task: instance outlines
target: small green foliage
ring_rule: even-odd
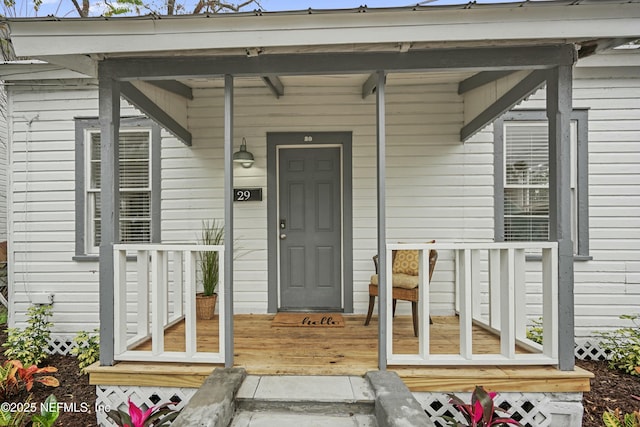
[[[603,332],[598,335],[600,339],[600,347],[608,353],[610,357],[609,366],[613,369],[620,369],[632,375],[640,375],[635,368],[640,366],[640,314],[634,315],[621,315],[620,319],[632,320],[633,326],[622,328],[612,331]]]
[[[7,358],[19,360],[24,366],[37,365],[47,357],[46,349],[48,348],[52,324],[49,319],[52,314],[52,309],[51,305],[31,305],[27,311],[28,319],[27,321],[28,325],[25,329],[13,328],[7,329],[8,335],[6,342],[2,344],[6,349],[4,354]]]
[[[532,341],[539,344],[543,345],[543,321],[541,317],[536,320],[532,320],[532,325],[528,325],[526,333],[526,337]]]
[[[99,358],[99,330],[97,327],[92,334],[85,331],[80,331],[74,338],[74,342],[77,346],[72,349],[71,353],[77,356],[79,369],[82,373],[86,373],[86,368],[97,361]]]
[[[615,411],[608,411],[603,414],[603,420],[605,427],[640,427],[640,412],[636,411],[629,413],[622,414],[620,410],[616,409]]]
[[[57,400],[55,396],[52,394],[45,400],[44,405],[41,405],[41,414],[34,414],[32,417],[32,423],[33,427],[49,427],[53,426],[55,422],[58,418],[60,414]]]
[[[0,426],[22,427],[22,426],[26,425],[28,415],[27,411],[31,404],[31,400],[32,396],[30,395],[24,402],[24,404],[17,406],[18,411],[11,411],[0,409]]]
[[[0,305],[0,325],[4,325],[7,323],[8,313],[7,308],[2,305]]]

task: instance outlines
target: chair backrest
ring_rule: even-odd
[[[434,248],[429,251],[429,281],[431,281],[432,277],[438,257],[438,253]],[[375,273],[378,274],[378,255],[374,255],[373,259],[375,267]],[[400,250],[393,250],[392,253],[392,265],[395,260],[398,252],[403,252]]]

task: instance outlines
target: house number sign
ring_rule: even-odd
[[[234,201],[240,202],[257,201],[262,201],[262,188],[234,188]]]

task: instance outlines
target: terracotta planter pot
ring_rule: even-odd
[[[204,320],[211,320],[214,316],[215,308],[217,300],[217,293],[210,296],[205,296],[200,293],[196,295],[196,311],[197,319]]]

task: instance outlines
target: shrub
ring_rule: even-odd
[[[618,329],[614,331],[600,333],[598,336],[601,339],[600,346],[610,357],[609,366],[613,369],[620,369],[633,375],[640,375],[635,368],[640,366],[640,313],[633,315],[621,315],[620,319],[627,319],[632,321],[633,326]]]
[[[618,408],[614,411],[608,411],[603,414],[603,420],[605,427],[636,427],[640,426],[640,412],[636,411],[630,413],[622,414]]]
[[[543,321],[541,317],[536,320],[532,320],[532,325],[527,326],[526,337],[534,342],[543,345]]]
[[[11,328],[7,329],[8,336],[6,341],[2,346],[8,349],[3,353],[7,358],[19,360],[24,366],[37,365],[46,358],[49,342],[52,324],[49,319],[52,314],[52,309],[51,305],[31,305],[27,311],[28,321],[27,319],[28,326],[22,330],[18,328]]]
[[[71,350],[71,354],[77,356],[80,371],[84,374],[87,367],[96,362],[99,358],[99,329],[95,328],[93,335],[85,331],[80,331],[74,338],[74,342],[77,346]]]

